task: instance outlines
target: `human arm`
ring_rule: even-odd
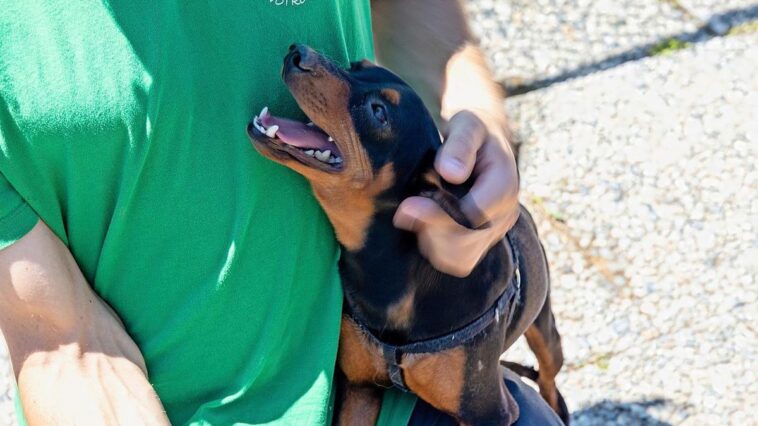
[[[85,279],[68,249],[42,221],[38,221],[35,227],[21,239],[0,251],[0,327],[7,342],[25,416],[30,425],[66,424],[169,424],[161,403],[147,379],[146,368],[139,350],[112,309],[96,295]]]
[[[440,123],[446,139],[434,165],[444,179],[452,183],[463,183],[473,172],[476,177],[474,185],[462,203],[463,212],[478,225],[489,222],[487,229],[469,230],[457,224],[432,200],[421,197],[411,197],[401,204],[395,216],[395,227],[417,232],[421,252],[439,269],[456,276],[467,276],[485,252],[510,229],[518,218],[518,177],[514,155],[508,142],[502,92],[494,80],[481,51],[475,44],[468,27],[461,4],[456,0],[418,0],[411,2],[399,0],[372,0],[372,11],[375,41],[379,62],[398,73],[415,88]]]

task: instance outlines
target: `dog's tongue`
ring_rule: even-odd
[[[328,140],[328,135],[315,126],[310,126],[296,121],[270,115],[271,114],[267,114],[260,119],[265,128],[269,128],[274,125],[279,127],[276,136],[285,143],[300,148],[305,148],[319,150],[329,150],[336,152],[336,145]]]

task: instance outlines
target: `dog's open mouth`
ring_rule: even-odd
[[[255,116],[248,126],[248,134],[254,140],[263,144],[280,155],[285,154],[311,167],[330,172],[336,172],[342,170],[344,161],[341,153],[333,138],[313,123],[304,124],[296,121],[274,116],[269,113],[268,107],[264,107],[259,115]]]

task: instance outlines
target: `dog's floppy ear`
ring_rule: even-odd
[[[463,184],[457,185],[446,182],[434,167],[434,151],[431,156],[427,155],[424,162],[423,172],[419,175],[419,190],[418,195],[432,199],[454,220],[460,225],[470,229],[482,229],[488,227],[490,223],[486,222],[478,226],[465,214],[461,206],[462,198],[466,195],[473,185],[473,177]]]
[[[474,229],[474,226],[465,215],[461,208],[461,199],[446,187],[447,186],[442,177],[433,169],[425,172],[422,176],[423,182],[421,187],[426,187],[419,195],[433,200],[454,220],[459,224],[467,228]]]

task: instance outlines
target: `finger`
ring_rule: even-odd
[[[466,215],[472,219],[484,215],[480,220],[493,219],[499,218],[505,214],[518,212],[518,200],[519,180],[515,161],[505,145],[496,139],[491,138],[481,149],[476,166],[477,178],[469,193],[463,198],[461,207]]]
[[[426,197],[410,197],[401,202],[393,218],[393,225],[397,228],[417,233],[422,225],[440,225],[444,223],[446,218],[450,221],[453,221],[435,201]]]
[[[435,168],[446,181],[456,184],[461,184],[468,179],[475,165],[478,151],[486,139],[487,131],[484,123],[472,113],[467,111],[461,111],[453,116],[449,122],[449,133],[436,159]]]
[[[464,277],[470,274],[491,245],[492,231],[479,231],[462,228],[456,228],[454,224],[449,233],[439,236],[426,238],[427,230],[421,230],[419,241],[422,255],[438,270],[457,277]],[[429,229],[429,233],[434,232]]]
[[[444,259],[440,259],[433,257],[427,257],[430,263],[439,271],[452,276],[459,278],[465,278],[469,276],[473,270],[473,266],[467,264],[465,265],[459,262],[450,262]]]

